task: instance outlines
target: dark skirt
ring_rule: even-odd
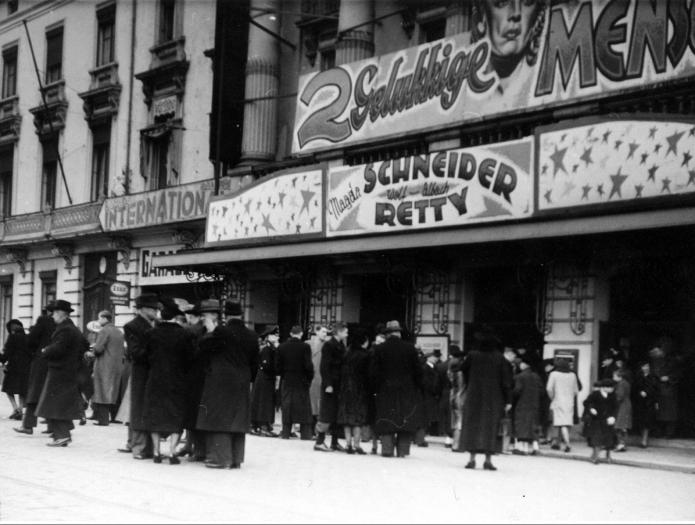
[[[258,372],[253,385],[251,397],[251,419],[252,423],[268,423],[272,425],[275,419],[275,377],[269,377],[262,372]]]

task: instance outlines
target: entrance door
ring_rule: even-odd
[[[361,327],[369,334],[370,338],[374,337],[376,325],[380,323],[386,324],[389,320],[398,320],[407,330],[412,328],[405,326],[406,314],[406,295],[398,293],[388,288],[385,274],[371,274],[362,276],[361,285],[360,313],[359,318]]]

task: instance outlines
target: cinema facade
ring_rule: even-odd
[[[476,326],[491,324],[508,347],[541,347],[545,358],[560,356],[572,360],[584,386],[581,401],[598,375],[601,357],[612,347],[622,349],[633,368],[658,340],[680,360],[680,436],[692,435],[695,356],[695,34],[690,26],[693,8],[683,3],[665,8],[614,2],[578,2],[556,5],[547,12],[537,62],[518,66],[514,85],[505,89],[490,64],[490,43],[486,38],[473,43],[468,32],[308,74],[299,77],[291,151],[299,166],[269,174],[237,192],[212,198],[207,214],[205,248],[152,257],[153,266],[178,269],[225,281],[225,295],[242,301],[249,322],[257,328],[278,322],[285,334],[295,322],[310,328],[339,320],[371,330],[378,323],[397,318],[423,347],[447,350],[451,344],[469,346]]]

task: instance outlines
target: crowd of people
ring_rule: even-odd
[[[128,423],[127,443],[118,450],[135,458],[179,464],[182,458],[203,462],[207,468],[240,468],[244,461],[246,434],[312,441],[314,451],[365,455],[364,443],[385,457],[408,457],[411,445],[427,446],[426,435],[441,435],[453,451],[471,453],[466,468],[475,468],[477,454],[485,455],[483,469],[496,470],[491,455],[501,452],[525,455],[538,455],[541,443],[570,452],[570,427],[579,423],[577,401],[582,385],[569,360],[543,360],[537,348],[506,348],[489,328],[480,329],[469,349],[451,345],[446,360],[438,349],[426,354],[409,341],[398,320],[377,326],[373,341],[365,331],[339,322],[317,328],[308,342],[301,326],[292,327],[289,338],[281,344],[279,326],[269,326],[260,336],[245,326],[240,304],[209,299],[186,307],[170,298],[145,293],[135,299],[136,316],[119,330],[110,311],[101,311],[84,336],[71,320],[72,304],[61,299],[50,304],[27,333],[17,319],[8,322],[8,337],[0,357],[7,364],[2,388],[13,405],[12,419],[22,420],[17,432],[32,435],[40,417],[45,419],[51,447],[66,447],[72,440],[73,420],[85,424],[87,403],[91,404],[93,424]],[[624,357],[612,349],[602,363],[599,379],[584,402],[583,429],[597,464],[599,451],[626,451],[626,438],[634,419],[646,448],[650,430],[669,416],[668,389],[676,379],[675,372],[665,367],[659,346],[650,353],[662,375],[652,374],[650,362],[643,362],[635,378],[626,367]],[[280,435],[273,430],[277,411],[281,411]],[[160,445],[167,440],[166,457]]]

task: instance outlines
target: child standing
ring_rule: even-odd
[[[626,445],[627,432],[632,428],[632,415],[631,386],[625,376],[624,370],[616,370],[613,374],[613,379],[616,383],[615,390],[615,395],[618,406],[615,426],[617,438],[617,443],[616,452],[624,452],[627,450]]]
[[[586,434],[589,446],[593,448],[591,460],[594,464],[599,464],[598,451],[603,448],[606,452],[606,462],[611,463],[610,451],[615,445],[615,426],[617,411],[617,403],[614,391],[615,382],[611,379],[603,379],[596,383],[598,390],[591,393],[584,402],[585,411],[588,411]]]

